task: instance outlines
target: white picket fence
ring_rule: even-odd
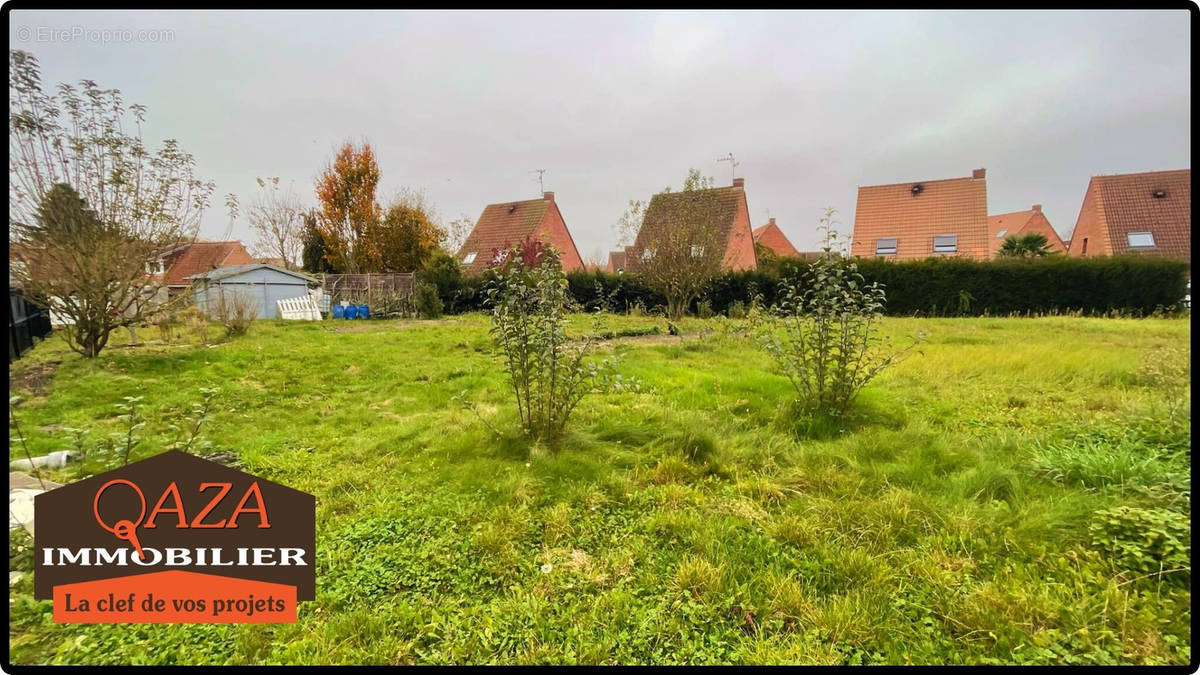
[[[278,310],[281,318],[287,320],[321,320],[321,311],[315,299],[310,294],[299,298],[283,299],[277,301]]]

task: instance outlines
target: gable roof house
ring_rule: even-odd
[[[464,271],[470,273],[480,273],[487,269],[495,251],[509,245],[519,244],[528,237],[533,236],[555,247],[561,254],[562,269],[566,272],[584,269],[584,265],[554,198],[554,192],[545,191],[541,199],[491,204],[486,207],[470,233],[457,253],[457,257]]]
[[[1068,252],[1072,256],[1097,256],[1136,253],[1190,260],[1190,169],[1094,176],[1089,183],[1071,239]]]
[[[719,229],[719,238],[726,241],[721,265],[724,270],[756,270],[758,265],[743,178],[734,178],[731,186],[712,188],[692,193],[682,192],[665,192],[654,195],[646,209],[642,224],[633,245],[625,249],[625,263],[633,269],[642,258],[649,244],[673,226],[674,219],[679,212],[685,210],[687,205],[681,200],[714,198],[713,225]]]
[[[859,187],[850,253],[854,256],[870,257],[877,256],[892,259],[917,259],[933,256],[954,255],[983,260],[991,258],[988,224],[985,169],[977,169],[968,177]]]
[[[606,267],[606,271],[610,273],[619,273],[623,272],[627,264],[627,254],[625,250],[613,251],[609,253],[608,259]]]
[[[251,264],[257,262],[239,241],[220,241],[214,242],[196,241],[173,248],[159,255],[156,261],[148,263],[148,270],[151,274],[160,275],[169,296],[175,296],[188,290],[192,284],[188,277],[224,267]]]
[[[1044,215],[1040,204],[1034,204],[1030,210],[988,216],[988,228],[991,253],[993,257],[998,253],[1006,238],[1013,235],[1021,235],[1035,233],[1044,235],[1052,251],[1066,253],[1067,247]]]
[[[802,257],[800,253],[790,242],[778,226],[774,217],[770,217],[768,223],[752,231],[755,244],[759,244],[765,247],[780,257]]]

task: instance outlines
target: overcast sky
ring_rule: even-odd
[[[679,184],[691,166],[729,185],[730,164],[716,159],[734,153],[755,226],[766,222],[768,210],[799,249],[813,248],[823,206],[835,206],[847,232],[852,224],[857,186],[967,176],[976,168],[987,168],[989,214],[1022,210],[1037,202],[1064,238],[1072,231],[1088,179],[1095,174],[1190,168],[1190,31],[1187,11],[963,12],[387,12],[15,11],[10,13],[9,47],[33,52],[41,63],[45,84],[90,79],[148,107],[147,140],[175,138],[196,157],[198,176],[217,182],[201,235],[219,238],[228,226],[221,197],[233,191],[245,202],[257,191],[255,176],[276,176],[312,205],[314,179],[343,140],[369,140],[382,171],[380,202],[405,186],[424,190],[444,222],[463,215],[476,219],[486,204],[538,197],[535,169],[545,169],[545,188],[553,191],[582,256],[600,261],[617,242],[616,224],[630,201]],[[232,236],[252,243],[244,215]]]

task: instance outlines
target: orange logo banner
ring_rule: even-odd
[[[56,623],[288,623],[296,621],[296,586],[183,571],[161,572],[55,586],[53,590],[53,616]]]

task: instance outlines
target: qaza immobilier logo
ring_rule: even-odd
[[[313,496],[180,451],[170,451],[39,495],[35,499],[35,598],[53,600],[53,621],[73,623],[280,623],[296,621],[296,602],[315,599],[315,500]]]

